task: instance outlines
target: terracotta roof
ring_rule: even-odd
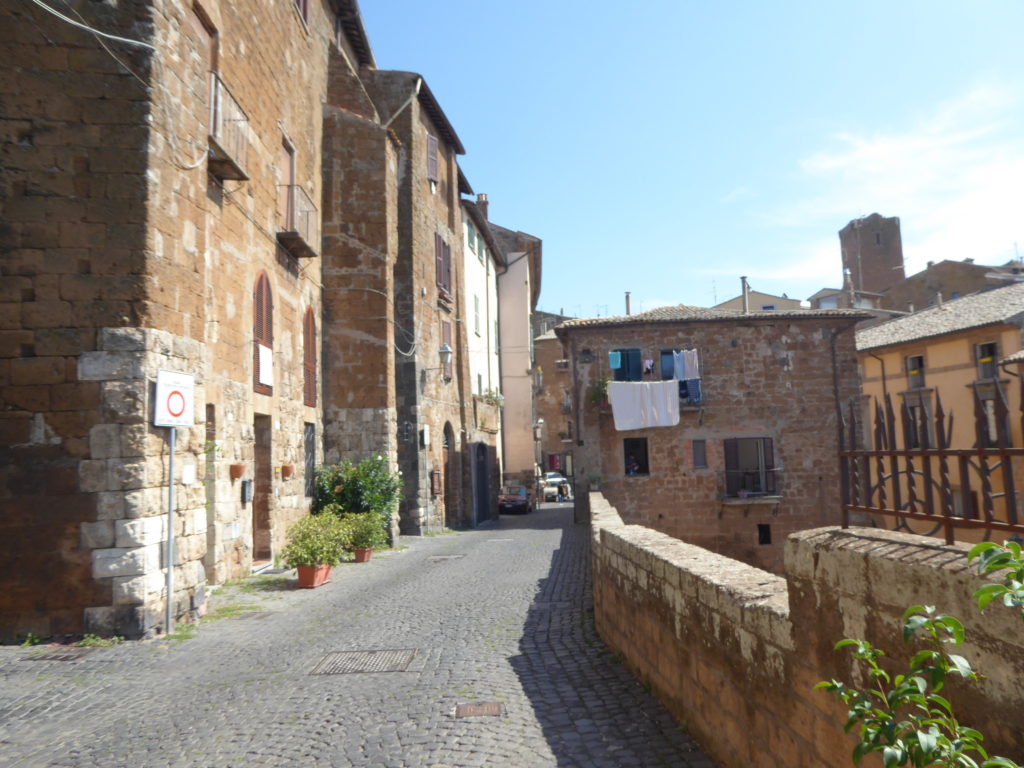
[[[1018,324],[1024,319],[1024,282],[973,294],[862,330],[856,333],[858,350],[865,350],[923,339],[977,327],[1001,323]]]
[[[848,318],[852,320],[861,320],[871,316],[862,310],[834,309],[819,310],[807,309],[797,309],[774,311],[752,311],[744,314],[742,310],[732,310],[678,305],[669,307],[662,307],[640,313],[621,316],[567,320],[556,328],[560,332],[582,327],[602,327],[649,323],[768,320],[800,320],[830,318]]]
[[[1001,360],[999,364],[1012,363],[1024,363],[1024,349],[1021,350],[1010,355]]]

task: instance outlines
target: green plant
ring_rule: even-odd
[[[600,377],[590,384],[587,394],[588,399],[591,404],[598,406],[602,405],[608,401],[608,384],[610,379],[606,377]]]
[[[387,533],[384,527],[383,518],[380,514],[373,512],[349,515],[343,518],[342,522],[348,531],[349,542],[346,548],[350,550],[368,548],[379,548],[385,545],[387,540]]]
[[[329,511],[336,515],[359,514],[373,511],[383,516],[385,528],[390,528],[392,514],[401,496],[402,482],[400,474],[389,471],[387,460],[379,455],[363,460],[356,465],[347,459],[339,464],[318,467],[315,473],[314,483],[315,487],[312,509],[314,513]]]
[[[964,640],[963,624],[954,617],[937,613],[933,606],[911,606],[903,615],[903,639],[905,644],[920,636],[926,646],[910,657],[908,673],[891,675],[878,662],[886,654],[863,640],[845,639],[836,644],[835,649],[853,648],[853,658],[866,665],[871,687],[862,690],[835,680],[821,682],[816,687],[836,694],[848,706],[847,733],[859,724],[857,742],[851,756],[858,765],[865,754],[880,752],[885,766],[944,766],[963,768],[1021,768],[1018,764],[1004,757],[989,757],[982,745],[984,738],[980,732],[959,723],[949,700],[938,694],[951,674],[974,682],[982,679],[963,656],[947,652],[946,646],[959,646]],[[1009,542],[1004,546],[985,541],[968,552],[968,561],[978,558],[980,572],[989,574],[1008,570],[1003,584],[988,584],[975,591],[973,596],[982,612],[997,597],[1008,607],[1024,608],[1024,562],[1019,544]]]
[[[25,648],[32,647],[41,643],[42,639],[41,637],[32,632],[28,632],[20,644],[21,647]]]
[[[296,522],[288,531],[289,542],[282,552],[283,561],[290,567],[319,565],[323,564],[333,566],[341,563],[342,551],[350,547],[350,532],[340,518],[331,514],[319,514],[305,517]]]
[[[492,389],[487,389],[481,394],[481,399],[490,404],[499,407],[503,407],[504,402],[504,398],[502,394],[496,390]]]
[[[86,634],[76,645],[82,647],[109,647],[114,646],[122,642],[124,638],[119,636],[114,636],[107,638],[101,637],[94,634]]]

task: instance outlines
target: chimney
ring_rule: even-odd
[[[749,288],[746,276],[741,276],[741,287],[743,303],[743,314],[749,314]]]
[[[481,211],[484,218],[489,220],[488,211],[488,200],[487,193],[477,193],[477,206]]]
[[[625,313],[628,317],[631,313],[630,306],[630,292],[626,290],[625,295]]]
[[[930,269],[933,267],[935,262],[933,261],[928,261],[927,264],[927,268]]]

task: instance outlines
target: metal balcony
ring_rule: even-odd
[[[248,137],[248,117],[230,92],[217,72],[210,72],[210,115],[208,171],[220,179],[245,180],[249,178],[246,169],[249,142]]]
[[[282,185],[282,198],[285,202],[285,208],[282,228],[277,234],[277,239],[285,249],[298,258],[312,258],[318,256],[319,232],[319,211],[302,186],[296,184]]]

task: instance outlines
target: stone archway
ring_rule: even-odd
[[[456,448],[454,434],[451,424],[446,422],[443,433],[442,454],[442,470],[444,517],[444,524],[449,527],[458,523],[457,506],[458,497],[455,468],[455,460]]]

